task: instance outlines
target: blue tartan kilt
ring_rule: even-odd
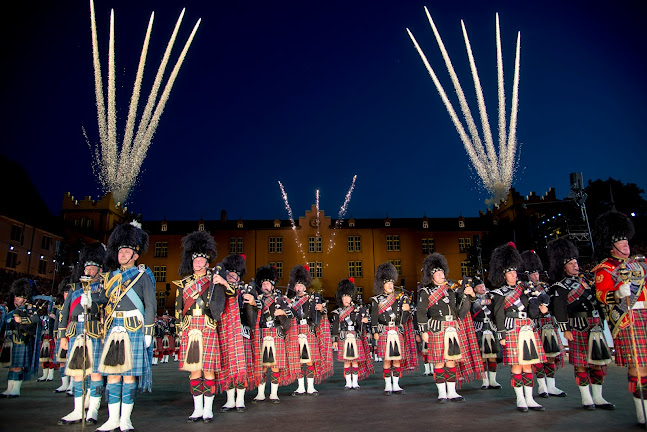
[[[92,373],[100,373],[98,369],[103,349],[103,340],[100,338],[96,339],[90,336],[93,351],[92,356],[93,366]],[[83,331],[83,327],[84,323],[80,322],[76,322],[76,332],[75,336],[71,337],[68,343],[68,359],[71,358],[72,353],[71,351],[73,347],[77,337],[79,337]],[[57,341],[57,348],[60,343],[61,342]]]
[[[32,338],[31,342],[19,344],[13,343],[11,351],[11,361],[10,368],[30,368],[31,366],[34,353],[34,343]]]
[[[65,362],[61,363],[60,358],[59,360],[58,356],[60,349],[61,339],[56,339],[55,348],[54,359],[54,363],[59,364],[60,366],[60,370],[61,374],[64,374],[65,368]]]
[[[150,377],[152,370],[152,343],[151,348],[147,349],[145,345],[144,328],[142,322],[142,327],[135,331],[127,330],[127,334],[130,340],[130,343],[133,355],[133,367],[128,371],[115,374],[111,374],[101,373],[105,376],[111,375],[128,376],[146,376]],[[115,327],[120,326],[124,327],[124,319],[115,317],[112,322],[111,326],[106,332],[105,340],[108,340],[109,335]]]

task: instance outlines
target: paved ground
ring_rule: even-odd
[[[468,402],[462,404],[452,403],[437,405],[434,380],[419,373],[401,378],[401,385],[407,390],[405,395],[382,396],[383,381],[377,374],[360,383],[362,387],[357,391],[344,391],[340,365],[336,362],[335,375],[319,386],[320,396],[295,398],[290,396],[297,384],[279,390],[280,404],[250,404],[255,391],[247,397],[247,413],[220,413],[216,411],[224,402],[224,395],[217,396],[214,406],[216,412],[212,424],[187,424],[186,420],[192,411],[187,373],[178,371],[176,362],[154,366],[153,392],[137,396],[132,419],[137,431],[210,431],[214,430],[325,431],[355,431],[410,430],[422,427],[431,430],[477,430],[572,431],[608,431],[641,430],[635,424],[634,404],[627,390],[626,370],[611,365],[604,392],[606,399],[618,406],[615,411],[586,411],[580,408],[580,398],[570,366],[558,372],[557,385],[569,395],[565,398],[535,399],[547,407],[545,412],[520,413],[516,411],[513,391],[509,386],[509,368],[501,368],[498,381],[505,386],[500,390],[479,390],[480,383],[469,383],[461,392]],[[81,425],[57,426],[57,420],[72,410],[73,398],[51,392],[61,383],[57,373],[56,381],[40,383],[33,381],[24,384],[21,398],[0,400],[0,430],[76,432],[82,430]],[[0,381],[5,389],[7,368],[0,371]],[[105,404],[100,411],[100,424],[108,417]],[[84,429],[93,431],[96,427],[89,425]]]

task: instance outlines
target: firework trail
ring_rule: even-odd
[[[344,202],[339,211],[337,220],[331,234],[331,237],[328,245],[327,252],[329,253],[335,244],[334,240],[337,228],[341,226],[344,217],[347,211],[348,207],[355,185],[357,175],[354,175],[351,185],[345,197]]]
[[[293,216],[292,210],[289,204],[288,197],[283,185],[281,181],[277,181],[280,187],[283,200],[290,219],[292,229],[295,235],[295,240],[300,252],[303,257],[305,263],[306,259],[306,256],[303,249],[302,245],[299,239],[298,234],[296,230],[296,225]]]

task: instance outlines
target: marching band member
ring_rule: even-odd
[[[211,290],[212,273],[208,268],[210,261],[216,257],[216,244],[212,236],[207,231],[196,231],[183,238],[182,243],[183,249],[179,272],[183,279],[172,282],[177,286],[175,311],[176,323],[180,331],[181,347],[179,369],[189,372],[190,390],[193,398],[194,409],[187,422],[195,422],[202,420],[206,423],[211,422],[213,417],[213,403],[216,391],[216,375],[220,370],[220,347],[216,320],[220,317],[213,314],[214,308],[221,313],[224,307],[224,293],[222,289]]]
[[[102,294],[105,298],[104,347],[101,357],[99,370],[107,379],[106,391],[108,396],[108,404],[109,418],[97,431],[109,431],[118,427],[124,432],[133,430],[131,415],[134,405],[134,397],[137,391],[151,391],[152,381],[152,341],[155,315],[157,306],[156,297],[155,279],[151,269],[142,264],[136,267],[138,258],[147,251],[149,237],[138,222],[134,221],[129,224],[117,225],[110,236],[106,252],[106,266],[109,271],[103,274],[103,287]]]
[[[576,382],[581,394],[583,408],[588,409],[613,409],[616,407],[602,398],[602,386],[604,379],[603,366],[611,362],[610,352],[604,338],[603,330],[594,290],[586,280],[580,276],[578,263],[579,251],[566,237],[551,241],[548,245],[551,279],[557,281],[551,288],[554,314],[565,337],[569,342],[569,362],[574,366]],[[556,335],[543,338],[545,347],[556,343]]]
[[[491,291],[493,295],[493,312],[495,317],[497,332],[504,350],[504,363],[511,366],[511,384],[514,389],[517,400],[517,410],[526,412],[530,409],[536,411],[544,411],[543,407],[534,401],[532,393],[534,386],[532,368],[532,364],[545,363],[546,359],[538,334],[534,330],[534,324],[532,320],[549,311],[545,304],[549,301],[544,296],[531,298],[517,279],[517,270],[521,263],[521,257],[514,244],[510,242],[495,249],[492,254],[490,264],[489,278],[495,289]]]
[[[501,357],[501,348],[496,337],[497,333],[492,307],[492,295],[487,289],[484,283],[480,279],[475,277],[473,280],[473,287],[476,297],[475,301],[472,304],[470,312],[473,320],[474,329],[480,349],[484,369],[481,389],[501,389],[501,385],[496,381],[497,359]]]
[[[633,237],[635,231],[632,221],[625,215],[615,211],[610,211],[599,216],[595,225],[595,251],[600,258],[604,257],[594,270],[597,299],[605,305],[607,318],[614,341],[616,365],[628,367],[629,390],[633,395],[638,423],[644,426],[647,394],[647,317],[645,283],[646,266],[644,260],[630,259],[630,249],[628,241]]]
[[[60,371],[62,384],[54,390],[54,393],[65,393],[69,387],[70,381],[70,377],[65,372],[65,367],[67,359],[67,354],[68,350],[61,348],[62,339],[67,339],[64,333],[62,335],[58,330],[59,325],[61,318],[61,312],[70,288],[73,284],[70,283],[71,279],[69,275],[61,281],[58,286],[59,294],[63,300],[60,306],[55,306],[55,312],[57,316],[55,320],[57,328],[55,335],[56,339],[55,351],[56,355],[55,359],[58,363],[60,365],[59,370]]]

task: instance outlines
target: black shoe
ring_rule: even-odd
[[[464,397],[460,396],[459,397],[449,398],[449,401],[454,402],[465,402],[465,401]]]
[[[551,397],[565,397],[568,395],[564,392],[562,392],[557,394],[549,393],[547,394]]]
[[[202,420],[202,417],[190,417],[187,419],[187,423],[191,423],[192,422],[194,423],[199,421]]]
[[[542,392],[544,393],[540,393],[539,392],[538,397],[545,398],[549,398],[549,394],[546,392]]]
[[[405,390],[401,390],[395,391],[395,389],[392,393],[394,394],[403,395],[406,393]]]
[[[211,417],[207,418],[203,418],[203,422],[205,423],[209,423],[214,419]]]
[[[236,411],[239,412],[244,412],[246,411],[246,407],[242,406],[244,407],[236,407]]]
[[[487,385],[482,385],[481,388],[481,390],[485,390],[487,389],[491,387]]]
[[[292,396],[295,397],[305,396],[306,394],[306,392],[298,392],[294,391],[293,393],[292,391]]]
[[[43,382],[48,380],[45,378],[40,378],[36,380],[38,381],[36,382]]]
[[[521,412],[528,412],[528,407],[517,407],[517,410]]]
[[[65,425],[76,424],[81,423],[81,419],[68,421],[61,418],[58,422],[58,425]]]
[[[596,409],[611,410],[615,410],[615,405],[610,403],[605,403],[607,404],[595,404]]]
[[[274,399],[270,398],[269,400],[271,403],[278,404],[280,403],[280,399],[276,398],[278,399]]]
[[[266,401],[266,399],[252,399],[252,403],[255,404],[257,404],[262,403]]]
[[[347,391],[354,389],[351,387],[346,387],[345,385],[344,390]]]
[[[583,405],[582,408],[586,410],[594,410],[596,409],[596,405],[592,404],[588,405]]]
[[[528,407],[528,409],[535,411],[545,411],[545,408],[543,406],[539,405],[539,406],[532,407]]]
[[[89,418],[90,419],[86,419],[86,423],[89,424],[90,424],[94,425],[98,423],[97,419]]]
[[[307,396],[312,396],[314,397],[319,396],[319,392],[315,390],[315,391],[310,393],[306,393]]]
[[[230,408],[228,407],[224,407],[224,406],[220,408],[220,412],[223,413],[228,412],[234,409],[234,407]]]
[[[17,398],[21,396],[19,395],[15,395],[12,394],[5,396],[9,399]]]
[[[52,392],[54,393],[65,393],[68,391],[66,390],[59,390],[57,389]]]
[[[488,389],[497,390],[501,389],[502,388],[501,385],[490,385],[489,384]]]
[[[443,404],[447,403],[447,398],[438,398],[437,401],[438,404]]]
[[[386,391],[385,389],[384,394],[385,396],[389,396],[392,395],[393,392],[391,391]]]

